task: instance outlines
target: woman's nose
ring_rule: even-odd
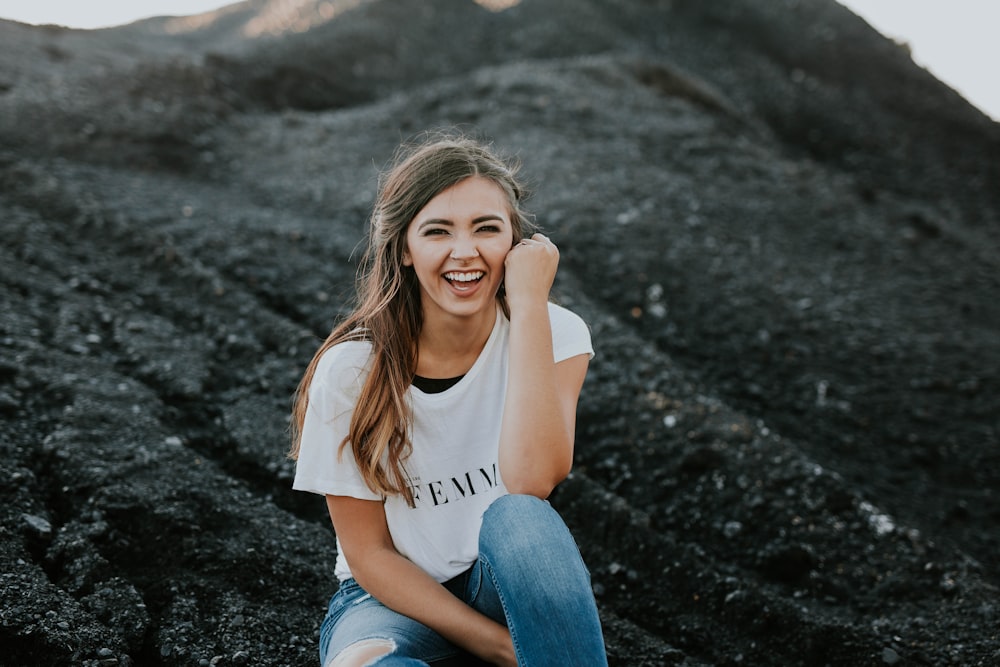
[[[458,238],[455,242],[450,255],[451,259],[459,261],[466,261],[478,257],[479,253],[474,242],[470,239],[466,239]]]

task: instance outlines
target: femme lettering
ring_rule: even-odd
[[[463,500],[497,487],[499,482],[497,464],[493,463],[490,468],[480,468],[446,480],[441,480],[424,483],[418,478],[411,479],[409,486],[413,496],[415,506],[425,505],[438,506]]]

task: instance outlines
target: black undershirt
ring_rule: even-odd
[[[443,392],[458,383],[465,375],[449,378],[427,378],[417,375],[415,375],[411,384],[424,393],[431,394]]]

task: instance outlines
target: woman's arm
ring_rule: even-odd
[[[326,495],[327,505],[334,528],[353,576],[365,590],[387,607],[407,616],[431,628],[456,645],[495,665],[516,665],[511,637],[507,628],[468,606],[396,550],[388,530],[382,503],[343,496]]]
[[[545,236],[536,233],[529,242],[515,246],[507,256],[505,281],[511,324],[509,350],[509,377],[500,440],[499,462],[501,474],[508,491],[546,498],[555,486],[569,474],[572,465],[577,402],[589,364],[589,355],[578,355],[557,363],[553,360],[551,324],[549,320],[548,299],[558,264],[558,250]]]

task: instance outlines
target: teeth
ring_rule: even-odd
[[[444,277],[450,281],[465,282],[475,281],[483,277],[484,273],[485,272],[478,271],[474,272],[469,272],[465,273],[461,272],[454,272],[446,273]]]

